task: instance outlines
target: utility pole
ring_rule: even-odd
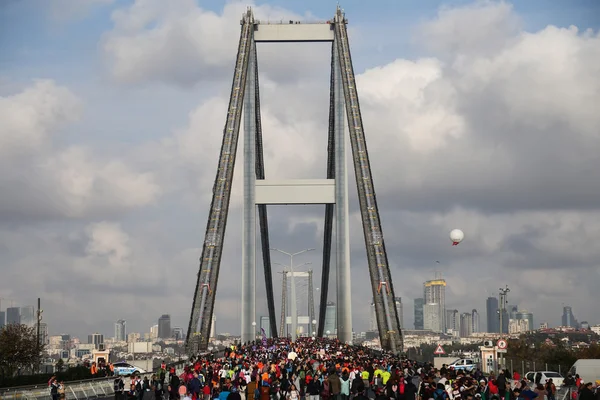
[[[37,300],[37,325],[36,323],[37,332],[36,336],[37,340],[36,346],[37,354],[37,364],[36,373],[40,373],[40,364],[41,360],[40,353],[41,349],[40,342],[41,330],[41,326],[42,316],[43,310],[41,310],[41,300],[39,297]]]
[[[505,333],[503,328],[504,316],[504,312],[506,309],[507,299],[507,295],[510,291],[510,290],[507,285],[504,289],[500,288],[499,291],[499,303],[500,301],[499,310],[499,316],[500,326],[499,330],[501,334]]]
[[[503,328],[504,318],[504,313],[506,308],[507,302],[507,295],[510,291],[507,285],[504,289],[500,288],[499,291],[499,298],[500,302],[499,307],[500,328],[501,338],[505,332]],[[499,364],[498,368],[504,367],[502,360],[503,357],[500,357],[501,352],[498,355]]]

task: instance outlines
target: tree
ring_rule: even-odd
[[[56,371],[61,373],[64,367],[64,362],[62,358],[59,358],[55,365]]]
[[[13,324],[9,324],[0,331],[0,368],[4,376],[13,376],[17,371],[21,370],[32,369],[34,364],[38,362],[44,349],[44,345],[38,343],[36,330],[25,325]]]

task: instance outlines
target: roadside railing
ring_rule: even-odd
[[[65,400],[80,400],[111,397],[114,396],[114,384],[115,376],[106,377],[86,380],[64,382],[65,396]],[[7,388],[0,388],[0,400],[51,400],[51,395],[47,384],[40,384],[36,385]],[[172,363],[176,368],[176,374],[179,375],[183,373],[185,362]],[[146,377],[150,378],[156,371],[143,374],[139,374],[142,378]],[[129,388],[126,381],[125,389]]]
[[[84,400],[110,397],[114,396],[114,384],[115,376],[75,381],[64,382],[65,396],[65,400]],[[47,383],[41,384],[7,388],[0,388],[0,400],[50,400],[52,399]],[[175,367],[178,376],[184,372],[184,368],[188,363],[187,359],[167,364],[170,367]],[[139,374],[142,378],[146,377],[150,378],[159,371],[157,370],[143,374]],[[222,350],[212,351],[212,354],[220,354]],[[128,383],[126,380],[125,386],[126,392],[128,388]]]

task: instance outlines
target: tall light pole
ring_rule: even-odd
[[[295,279],[294,275],[293,262],[293,258],[296,256],[306,252],[316,250],[313,248],[307,249],[294,253],[289,253],[279,249],[275,248],[271,248],[272,251],[276,251],[290,257],[290,264],[289,264],[291,275],[291,296],[292,328],[292,342],[295,342],[297,337],[297,320],[298,316],[297,313],[296,292]]]

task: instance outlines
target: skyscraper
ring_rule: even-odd
[[[535,329],[533,319],[533,315],[532,313],[527,311],[528,310],[522,310],[516,313],[516,319],[519,320],[527,320],[527,327],[526,331],[531,331]]]
[[[163,314],[158,320],[158,338],[161,339],[167,339],[171,337],[171,322],[170,315],[168,314]]]
[[[517,316],[519,309],[518,305],[508,305],[507,308],[509,315],[509,319],[518,319]]]
[[[47,324],[42,322],[42,323],[38,324],[40,325],[40,334],[39,339],[40,341],[40,345],[47,345],[49,342],[48,328]]]
[[[0,329],[1,329],[5,326],[6,322],[5,313],[4,311],[0,311]]]
[[[572,311],[572,307],[570,306],[564,306],[563,309],[562,322],[562,326],[569,327],[578,328],[578,322],[574,315]]]
[[[424,312],[423,311],[424,317],[424,329],[433,331],[434,332],[441,332],[441,328],[442,324],[439,317],[439,304],[435,303],[430,303],[428,304],[424,304],[423,308]]]
[[[179,341],[184,339],[184,333],[183,328],[179,327],[176,327],[172,328],[172,338]]]
[[[424,299],[422,298],[418,298],[414,299],[414,326],[415,330],[423,330],[424,328]]]
[[[216,331],[217,333],[216,326],[216,315],[217,314],[213,313],[211,325],[210,336],[212,338],[216,338]]]
[[[127,336],[126,335],[126,321],[122,319],[120,319],[115,323],[114,330],[115,330],[114,335],[116,341],[126,341]]]
[[[20,308],[18,307],[10,307],[6,309],[6,323],[7,325],[12,324],[20,324]]]
[[[447,331],[451,330],[458,333],[460,328],[460,318],[458,310],[454,309],[452,310],[446,310],[446,325]]]
[[[36,325],[36,321],[35,317],[34,308],[33,306],[26,306],[20,308],[20,323],[27,326],[28,327],[33,327]]]
[[[460,337],[462,338],[469,337],[473,334],[472,329],[473,324],[472,317],[472,313],[462,313],[460,319]]]
[[[395,303],[399,320],[400,328],[402,329],[404,328],[403,317],[403,305],[401,299],[401,297],[395,297]]]
[[[424,298],[425,304],[437,304],[438,309],[436,313],[439,323],[439,328],[436,332],[446,332],[445,321],[445,295],[446,283],[444,279],[435,279],[424,282]]]
[[[494,297],[489,297],[486,301],[486,306],[487,328],[487,332],[492,333],[497,333],[500,331],[499,322],[499,314],[498,316],[499,303],[498,298]]]
[[[478,311],[475,309],[473,309],[471,314],[472,316],[472,324],[471,333],[476,333],[480,332],[480,317]]]
[[[326,308],[324,328],[325,334],[329,331],[331,335],[335,334],[337,325],[337,317],[336,312],[337,310],[335,302],[328,302]]]
[[[100,345],[104,343],[103,339],[103,334],[95,333],[94,334],[88,335],[88,344],[94,344],[96,349],[98,349]]]
[[[378,331],[378,325],[376,315],[375,303],[373,302],[372,301],[370,308],[370,332],[374,332]]]

